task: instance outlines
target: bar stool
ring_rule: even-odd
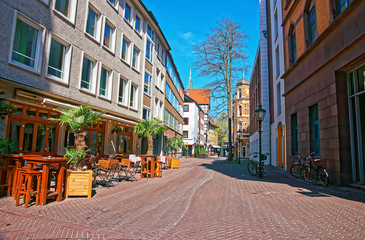
[[[14,170],[15,166],[9,166],[5,167],[1,167],[0,170],[0,196],[3,194],[4,188],[7,188],[7,197],[11,196],[10,195],[11,190],[12,186],[13,178],[14,174]],[[4,172],[5,174],[5,182],[2,182],[3,176]]]
[[[24,208],[28,208],[29,201],[31,196],[35,196],[36,198],[36,205],[39,205],[40,201],[40,189],[42,177],[42,172],[40,171],[36,171],[28,169],[21,169],[19,172],[19,178],[17,184],[15,199],[16,201],[15,206],[19,206],[20,196],[23,195]],[[36,179],[36,189],[34,189],[33,184],[33,180]]]
[[[149,176],[151,176],[151,169],[150,162],[146,161],[146,159],[142,158],[141,159],[141,166],[140,170],[141,174],[141,178],[143,178],[143,175],[147,175],[146,176],[148,180]]]
[[[159,177],[160,179],[162,176],[162,161],[156,161],[155,164],[155,176]]]

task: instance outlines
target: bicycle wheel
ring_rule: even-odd
[[[251,161],[251,162],[248,163],[247,167],[249,172],[252,176],[256,176],[257,174],[257,167],[256,163],[255,163]]]
[[[315,181],[316,179],[316,173],[314,169],[312,167],[306,166],[305,168],[304,166],[303,172],[303,176],[304,180],[311,183]]]
[[[318,177],[321,184],[326,187],[329,185],[329,179],[328,174],[326,169],[322,168],[321,167],[318,171]]]
[[[290,169],[290,173],[293,177],[298,178],[302,178],[302,172],[301,165],[299,164],[296,164],[292,165]]]

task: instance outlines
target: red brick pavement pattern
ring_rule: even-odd
[[[325,188],[311,185],[294,179],[286,173],[273,168],[267,168],[268,173],[264,180],[260,180],[247,174],[246,165],[220,164],[224,161],[213,159],[204,159],[182,158],[182,169],[164,171],[161,179],[143,179],[136,182],[118,182],[114,188],[98,188],[96,193],[91,199],[83,198],[70,198],[60,202],[52,202],[44,206],[32,206],[27,209],[14,206],[15,201],[11,198],[0,198],[0,239],[90,238],[115,239],[341,239],[365,239],[365,201],[355,201],[340,197]],[[355,195],[361,200],[365,194],[356,192]]]

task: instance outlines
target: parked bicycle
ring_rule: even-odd
[[[301,157],[298,153],[297,158],[298,158],[296,162],[292,165],[290,169],[290,173],[293,177],[298,178],[303,178],[303,172],[307,158],[301,158]]]
[[[249,154],[250,161],[247,166],[249,172],[252,176],[256,176],[258,172],[258,169],[259,163],[256,159],[258,155],[258,152],[254,152],[254,153]]]
[[[311,156],[306,164],[306,165],[303,171],[303,177],[305,181],[309,182],[313,182],[317,180],[324,186],[328,186],[329,182],[329,176],[326,168],[326,164],[325,163],[321,163],[321,159],[316,159]]]

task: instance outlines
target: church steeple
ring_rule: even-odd
[[[188,85],[188,89],[192,89],[193,87],[192,79],[191,68],[190,69],[189,80]]]

